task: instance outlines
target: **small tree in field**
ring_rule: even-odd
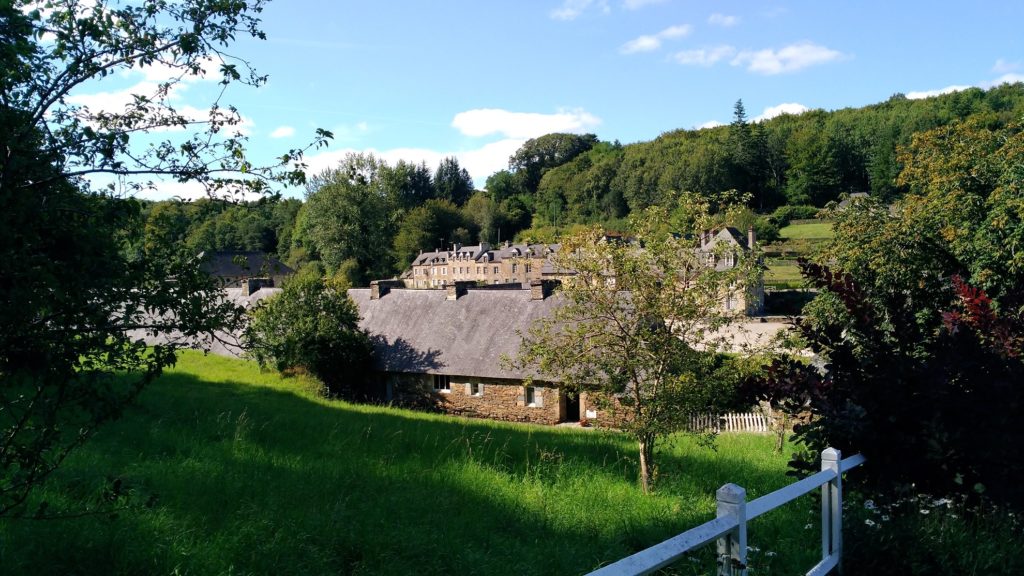
[[[585,391],[619,426],[638,441],[641,488],[647,493],[652,487],[656,442],[683,428],[690,414],[709,409],[728,395],[721,385],[728,380],[725,361],[716,352],[721,342],[713,335],[733,318],[721,305],[729,291],[744,291],[757,272],[756,258],[741,258],[738,266],[719,272],[707,265],[707,255],[698,252],[696,239],[671,233],[665,210],[654,207],[632,217],[630,241],[606,240],[595,230],[566,239],[556,260],[558,266],[576,271],[575,277],[562,286],[563,304],[553,317],[538,322],[525,337],[517,363],[535,367],[541,377],[551,379],[572,395]],[[699,227],[708,220],[705,213],[693,220]]]
[[[372,346],[368,335],[358,327],[359,316],[357,307],[342,288],[334,282],[311,275],[300,275],[288,282],[280,294],[269,299],[253,311],[247,337],[251,353],[262,366],[271,366],[280,371],[298,368],[305,369],[322,381],[329,395],[359,396],[362,383],[369,371],[372,352]]]

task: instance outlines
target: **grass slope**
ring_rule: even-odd
[[[794,223],[784,227],[778,231],[780,236],[783,240],[805,239],[829,239],[833,237],[832,222],[826,221],[808,222]]]
[[[5,574],[569,574],[585,572],[713,518],[715,488],[729,481],[747,487],[750,499],[786,484],[784,455],[772,454],[768,437],[723,436],[714,452],[682,437],[659,449],[658,494],[644,497],[636,487],[634,445],[620,433],[506,424],[355,405],[317,398],[309,381],[259,372],[252,363],[186,352],[177,367],[151,386],[123,419],[109,426],[70,458],[34,498],[60,509],[94,497],[115,477],[137,502],[156,501],[151,507],[136,505],[118,513],[57,520],[0,519],[0,563]],[[755,520],[750,527],[750,545],[779,552],[771,569],[783,574],[804,571],[814,564],[819,534],[803,525],[814,522],[812,501],[806,498],[784,510]],[[677,573],[708,573],[710,566],[683,563]]]

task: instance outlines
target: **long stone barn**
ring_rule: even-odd
[[[384,398],[400,405],[436,406],[448,413],[500,420],[549,424],[586,420],[599,425],[601,417],[595,407],[587,405],[587,394],[567,395],[550,382],[533,380],[528,387],[523,382],[535,374],[504,366],[502,358],[516,358],[521,344],[520,333],[525,334],[535,319],[552,316],[561,298],[552,292],[556,282],[535,280],[527,290],[519,284],[478,287],[472,282],[457,282],[442,290],[403,289],[400,282],[377,281],[368,288],[347,291],[359,308],[361,324],[374,338],[376,371],[380,374]]]

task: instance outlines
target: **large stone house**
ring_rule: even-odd
[[[442,288],[449,284],[460,281],[471,281],[481,284],[518,284],[527,285],[533,280],[539,280],[554,273],[548,258],[560,248],[556,245],[506,243],[494,248],[487,243],[471,246],[454,245],[451,250],[441,250],[420,253],[412,262],[410,288]]]
[[[450,413],[501,420],[547,424],[579,421],[582,417],[601,424],[601,414],[587,403],[587,395],[571,396],[559,390],[553,383],[532,379],[536,374],[524,369],[510,367],[506,361],[518,355],[521,339],[536,319],[550,316],[559,305],[560,296],[552,293],[555,282],[534,280],[528,289],[489,289],[472,281],[458,281],[449,284],[445,290],[414,290],[401,288],[401,282],[376,281],[367,289],[350,289],[348,293],[358,306],[362,327],[370,332],[375,341],[375,362],[384,399],[403,404],[433,404]]]

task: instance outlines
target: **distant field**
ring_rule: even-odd
[[[781,229],[779,232],[781,238],[789,240],[802,239],[828,239],[833,237],[832,222],[821,222],[799,223],[789,225]]]
[[[33,498],[33,508],[45,499],[53,510],[88,498],[101,499],[102,488],[116,477],[133,504],[116,515],[102,514],[63,520],[0,520],[0,563],[4,574],[580,574],[713,518],[715,489],[728,481],[743,485],[751,499],[786,484],[787,454],[773,455],[769,436],[720,436],[714,452],[683,436],[659,447],[656,495],[644,497],[635,486],[636,451],[629,439],[615,432],[504,424],[317,399],[310,381],[261,373],[252,363],[185,353],[179,366],[146,390],[137,406],[75,453]],[[762,550],[758,573],[791,574],[809,570],[820,547],[820,534],[804,525],[817,524],[814,500],[806,498],[750,523],[749,543]],[[713,550],[705,549],[697,558],[665,573],[710,574]]]
[[[799,268],[794,260],[770,260],[764,277],[764,281],[767,286],[786,288],[794,288],[803,286],[803,279],[800,273]]]

